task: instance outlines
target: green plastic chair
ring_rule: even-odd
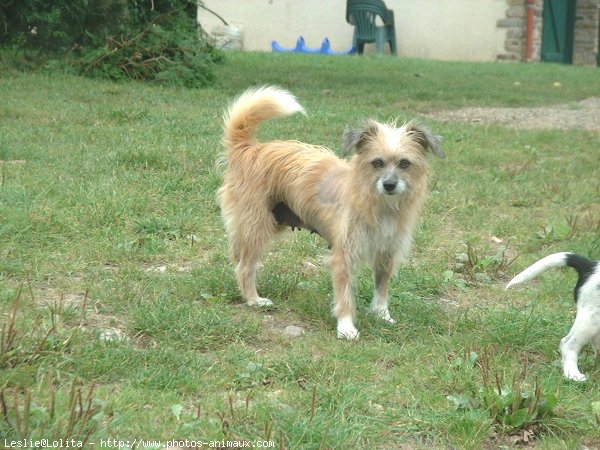
[[[354,26],[353,45],[359,54],[363,53],[365,43],[376,43],[376,50],[378,54],[383,54],[384,46],[386,42],[389,44],[392,55],[396,55],[396,41],[393,10],[387,8],[385,4],[382,0],[347,0],[346,17],[347,22]],[[376,24],[378,16],[384,24],[380,26]]]

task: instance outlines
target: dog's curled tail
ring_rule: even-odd
[[[576,254],[567,252],[561,252],[546,256],[527,268],[517,275],[507,284],[506,289],[516,285],[535,278],[542,273],[552,268],[568,266],[574,269],[578,272],[579,278],[575,292],[577,297],[577,290],[594,271],[598,263]]]
[[[223,143],[229,151],[238,148],[242,148],[255,143],[257,126],[260,122],[274,118],[290,115],[296,112],[306,114],[304,109],[292,94],[285,90],[274,86],[264,86],[262,87],[249,89],[242,94],[233,102],[224,116],[224,132]]]

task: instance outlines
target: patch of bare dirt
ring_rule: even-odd
[[[43,285],[34,291],[30,290],[32,305],[41,309],[48,308],[52,309],[62,321],[66,310],[71,309],[71,316],[68,327],[84,329],[97,332],[100,340],[105,341],[128,341],[140,348],[148,348],[158,346],[154,340],[141,334],[130,336],[127,332],[124,318],[114,315],[110,315],[100,312],[102,306],[101,302],[89,297],[87,291],[67,292],[47,285]]]
[[[600,97],[593,97],[574,103],[561,104],[541,107],[521,108],[497,107],[468,107],[455,110],[447,110],[439,111],[428,114],[431,118],[448,122],[452,121],[487,124],[496,124],[523,129],[579,129],[600,132]]]

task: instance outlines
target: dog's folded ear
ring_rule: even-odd
[[[360,153],[364,148],[366,144],[376,136],[379,130],[379,124],[372,120],[368,120],[361,128],[347,128],[343,134],[342,141],[342,153],[344,156],[349,155],[354,148],[356,153]],[[431,150],[438,158],[445,158],[445,154],[441,147],[441,137],[432,133],[429,129],[413,122],[410,122],[403,127],[413,140],[421,146],[425,150]]]
[[[441,136],[433,134],[429,129],[410,121],[406,126],[407,131],[410,133],[412,138],[425,150],[430,149],[438,158],[445,158],[445,154],[441,147]]]
[[[369,140],[376,136],[378,129],[378,124],[374,121],[370,120],[365,122],[363,127],[354,129],[348,128],[344,131],[342,138],[342,155],[348,155],[352,149],[356,149],[357,154],[361,151]]]

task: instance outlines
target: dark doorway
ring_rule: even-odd
[[[573,53],[573,43],[575,16],[576,0],[544,0],[543,9],[542,40],[542,44],[541,57],[542,61],[555,62],[568,64],[572,63]]]

